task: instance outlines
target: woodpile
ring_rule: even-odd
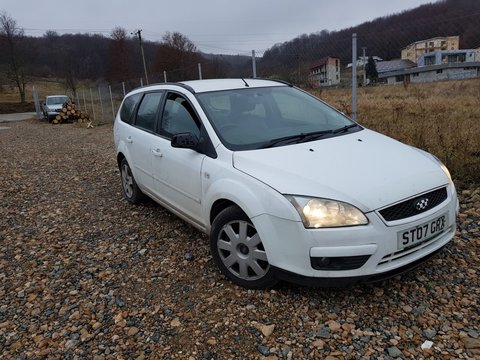
[[[55,116],[55,117],[52,121],[53,124],[57,124],[71,122],[86,123],[88,127],[92,127],[92,122],[88,113],[84,112],[77,108],[73,102],[69,100],[63,104],[62,108],[59,114]]]

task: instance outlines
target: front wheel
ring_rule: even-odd
[[[210,238],[210,245],[213,259],[223,274],[235,283],[243,287],[255,289],[269,288],[276,284],[278,280],[274,277],[274,272],[269,263],[266,252],[261,239],[256,229],[246,214],[239,208],[234,206],[225,209],[217,216],[213,222]]]

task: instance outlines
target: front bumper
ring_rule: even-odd
[[[384,222],[377,212],[371,212],[367,214],[369,225],[339,228],[305,229],[302,223],[278,218],[268,215],[262,215],[252,219],[261,237],[267,252],[269,263],[278,270],[279,278],[297,279],[293,281],[301,284],[300,277],[307,279],[309,283],[318,280],[318,285],[325,285],[327,279],[332,279],[334,285],[338,285],[342,282],[351,283],[393,276],[416,266],[430,257],[444,247],[454,236],[456,228],[456,217],[458,210],[458,200],[453,186],[448,186],[448,196],[446,200],[431,210],[410,218],[390,223]],[[397,244],[398,234],[406,230],[446,214],[447,224],[443,232],[425,241],[405,249],[399,249]],[[330,258],[332,262],[326,265],[317,259]]]
[[[44,114],[50,118],[54,117],[60,113],[62,109],[63,108],[60,108],[56,109],[44,109]]]
[[[386,272],[369,275],[356,276],[336,278],[336,277],[325,278],[304,276],[289,272],[282,269],[276,268],[276,275],[279,279],[298,284],[308,286],[337,287],[341,287],[352,286],[361,283],[373,283],[383,281],[415,269],[423,263],[439,254],[447,246],[445,245],[439,249],[403,266]]]

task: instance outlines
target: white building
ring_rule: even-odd
[[[340,83],[340,58],[327,57],[313,63],[310,68],[310,74],[309,78],[310,82],[313,87],[319,87],[335,85]]]

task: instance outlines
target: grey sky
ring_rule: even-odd
[[[290,40],[301,34],[316,32],[325,29],[332,31],[350,27],[375,18],[396,13],[435,1],[431,0],[403,0],[399,1],[381,0],[238,0],[94,0],[0,0],[0,11],[5,10],[25,31],[27,35],[41,36],[48,30],[55,30],[60,33],[100,33],[107,36],[116,25],[131,31],[142,28],[145,39],[159,42],[166,31],[178,31],[184,34],[194,42],[200,50],[205,52],[231,54],[248,54],[254,49],[260,54],[275,44]]]

